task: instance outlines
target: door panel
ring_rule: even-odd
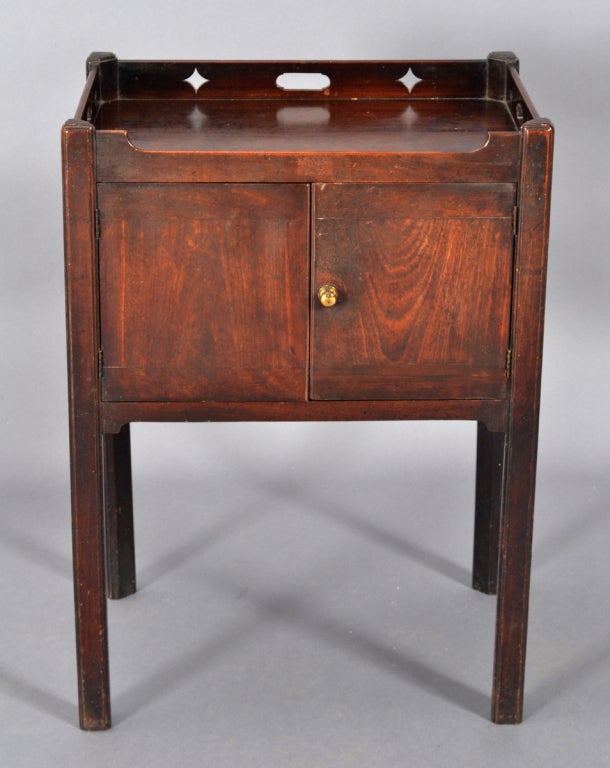
[[[334,184],[314,186],[314,246],[310,396],[314,399],[422,399],[503,397],[506,393],[506,358],[509,336],[513,246],[512,217],[514,201],[514,185],[419,184],[415,185],[351,185]],[[334,284],[338,292],[337,304],[323,308],[315,295],[319,285]]]
[[[277,184],[99,184],[98,203],[100,210],[100,295],[103,356],[103,392],[106,400],[156,401],[221,400],[301,400],[305,398],[308,321],[308,227],[309,193],[307,185]]]

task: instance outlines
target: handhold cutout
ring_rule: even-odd
[[[330,79],[325,75],[321,73],[303,72],[287,72],[278,76],[276,80],[276,85],[283,90],[308,91],[324,91],[330,84]]]

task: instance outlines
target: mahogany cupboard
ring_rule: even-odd
[[[129,423],[139,421],[425,419],[469,419],[478,423],[473,587],[498,596],[492,719],[500,723],[519,723],[522,713],[553,135],[551,122],[539,117],[522,84],[515,55],[498,52],[481,61],[282,62],[121,61],[111,54],[92,54],[87,61],[87,82],[74,119],[66,121],[62,131],[75,593],[80,716],[83,729],[110,727],[106,596],[119,598],[135,591]]]

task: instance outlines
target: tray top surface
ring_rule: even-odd
[[[97,130],[126,130],[131,144],[143,150],[156,151],[267,152],[455,152],[475,151],[486,144],[489,132],[514,132],[518,129],[504,103],[486,99],[367,99],[357,100],[323,99],[312,101],[262,99],[228,100],[194,98],[177,100],[129,99],[106,102],[101,105],[95,119]]]

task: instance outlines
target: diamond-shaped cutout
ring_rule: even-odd
[[[189,83],[193,88],[196,95],[198,91],[205,83],[210,81],[201,75],[196,67],[195,67],[192,74],[187,78],[183,81]]]
[[[403,77],[398,79],[407,89],[411,93],[414,87],[420,82],[422,82],[422,79],[416,76],[410,67],[407,73]]]

